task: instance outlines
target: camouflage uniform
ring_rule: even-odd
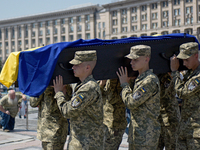
[[[180,75],[181,74],[177,71],[172,72],[173,81],[175,82],[175,90],[179,98],[183,99],[182,106],[181,115],[181,119],[180,124],[178,130],[178,134],[177,149],[180,150],[195,150],[200,149],[200,64],[194,71],[190,70],[188,71],[184,77],[183,81],[181,81]],[[180,52],[177,58],[184,59],[186,59],[193,55],[193,54],[198,53],[198,43],[193,42],[189,42],[189,43],[182,44],[180,47]]]
[[[107,80],[105,87],[101,89],[103,97],[103,101],[105,101],[103,108],[104,110],[104,121],[103,123],[107,126],[107,130],[105,134],[105,138],[104,149],[107,150],[117,150],[122,140],[123,135],[127,125],[127,123],[125,115],[125,105],[122,100],[120,94],[121,90],[120,83],[118,79],[109,79],[111,80]]]
[[[122,88],[122,99],[124,102],[127,108],[130,109],[131,119],[130,125],[129,128],[129,135],[128,139],[129,145],[129,150],[155,150],[157,147],[160,134],[160,124],[158,120],[158,117],[160,113],[160,85],[159,80],[155,74],[153,74],[151,70],[147,70],[140,75],[135,79],[135,84],[133,90],[130,87],[128,83],[125,83],[121,84]],[[141,56],[150,56],[151,51],[149,46],[142,45],[139,45],[131,47],[130,54],[125,57],[127,57],[131,59],[136,59],[140,57]]]
[[[39,106],[38,117],[37,136],[38,139],[42,141],[42,145],[43,149],[48,150],[59,150],[63,149],[66,139],[68,132],[68,124],[67,119],[63,117],[59,109],[55,100],[54,99],[55,92],[53,87],[47,87],[47,88],[44,92],[39,98],[33,97],[30,98],[30,106],[35,107]],[[71,97],[71,88],[68,84],[67,87],[67,93],[65,98],[69,100]]]
[[[70,118],[70,136],[68,146],[68,150],[103,150],[103,139],[104,135],[103,128],[104,130],[103,119],[103,105],[101,92],[98,84],[91,74],[83,81],[78,83],[75,88],[73,96],[69,102],[66,101],[64,96],[62,92],[57,92],[55,96],[58,106],[61,111],[63,115]],[[69,63],[76,65],[86,61],[92,61],[96,60],[96,51],[79,51],[75,53],[75,58]]]
[[[159,119],[161,126],[161,132],[158,146],[157,150],[163,150],[164,146],[166,150],[175,150],[176,144],[176,134],[178,125],[180,121],[180,112],[178,104],[178,102],[176,99],[175,95],[176,93],[174,89],[174,83],[170,81],[172,81],[170,76],[166,73],[167,74],[162,74],[158,76],[160,80],[160,90],[161,88],[160,97],[160,103],[161,107]]]

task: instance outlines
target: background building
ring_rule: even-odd
[[[66,10],[35,15],[3,20],[0,20],[0,60],[4,63],[10,52],[19,51],[58,42],[73,41],[81,38],[86,39],[100,38],[101,39],[116,39],[130,37],[148,36],[158,34],[183,33],[183,32],[194,35],[199,39],[200,31],[200,0],[139,0],[125,0],[102,5],[102,6],[90,4],[82,5],[78,7],[72,7]]]

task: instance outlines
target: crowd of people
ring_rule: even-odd
[[[180,45],[180,50],[178,56],[174,55],[170,59],[171,72],[160,74],[156,74],[149,68],[149,64],[151,57],[151,47],[146,45],[138,45],[131,47],[130,52],[126,57],[131,60],[130,64],[133,71],[138,71],[139,75],[136,77],[128,77],[128,72],[126,67],[120,67],[116,72],[118,79],[112,79],[97,81],[93,78],[92,72],[96,64],[97,58],[96,50],[75,51],[74,59],[70,61],[75,76],[81,80],[74,86],[63,84],[63,77],[59,75],[53,81],[53,87],[49,86],[40,97],[30,97],[30,106],[39,108],[37,136],[42,142],[43,149],[48,150],[59,150],[63,149],[66,139],[68,131],[68,119],[70,119],[70,137],[67,145],[68,150],[116,150],[119,148],[122,138],[127,126],[127,121],[130,122],[129,126],[128,135],[129,150],[163,150],[164,146],[166,150],[195,150],[200,149],[200,86],[200,64],[198,58],[199,45],[195,42],[190,42]],[[2,118],[0,124],[4,129],[13,130],[13,120],[15,117],[21,100],[26,98],[24,95],[15,95],[12,89],[8,94],[0,100],[0,111]],[[179,72],[179,59],[183,59],[183,64],[189,70]],[[126,115],[126,111],[130,111],[130,118],[127,120]],[[178,102],[177,97],[182,100],[181,110]],[[4,121],[9,117],[9,122]]]

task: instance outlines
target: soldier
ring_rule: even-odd
[[[120,83],[118,79],[110,79],[106,81],[102,80],[100,83],[104,104],[103,108],[104,112],[104,118],[103,122],[106,126],[107,127],[105,135],[105,139],[104,148],[106,150],[117,150],[119,147],[122,140],[123,135],[127,125],[127,123],[125,115],[125,105],[122,100],[120,94],[121,90]]]
[[[194,42],[187,42],[189,43],[185,43],[180,46],[180,51],[177,57],[174,55],[171,59],[171,68],[172,72],[171,75],[175,84],[175,90],[179,98],[183,100],[182,104],[181,117],[180,126],[179,124],[178,132],[177,149],[180,150],[195,150],[200,149],[200,64],[198,58],[198,53],[199,47],[198,43]],[[180,74],[178,70],[179,66],[179,62],[178,58],[183,60],[183,65],[187,67],[189,69],[184,77],[183,81],[181,81]]]
[[[129,145],[129,150],[153,150],[157,149],[160,132],[160,124],[158,118],[160,111],[160,88],[159,81],[156,75],[152,73],[149,69],[149,64],[151,52],[151,47],[144,45],[139,45],[131,47],[130,54],[125,57],[132,59],[130,64],[131,64],[133,70],[139,72],[138,76],[135,80],[135,84],[133,89],[131,89],[128,83],[128,75],[127,68],[120,67],[117,73],[118,77],[119,77],[122,89],[121,96],[122,94],[122,99],[128,109],[130,109],[131,117],[131,121],[129,131],[129,135],[128,139]]]
[[[48,86],[44,92],[44,93],[39,96],[39,98],[35,97],[30,97],[30,105],[33,107],[39,107],[38,116],[37,136],[38,139],[42,141],[42,148],[45,150],[62,150],[66,141],[68,130],[68,123],[66,118],[64,118],[59,109],[55,100],[54,99],[55,94],[54,89],[53,87]],[[68,84],[65,88],[65,92],[66,94],[65,96],[66,100],[70,100],[72,91],[70,86]]]
[[[68,146],[68,150],[102,150],[103,148],[104,127],[103,122],[103,106],[102,97],[99,85],[93,77],[92,72],[96,64],[97,57],[96,54],[96,50],[92,50],[88,51],[79,51],[75,52],[75,58],[69,62],[74,66],[72,67],[74,74],[74,76],[79,78],[80,82],[75,87],[73,96],[69,102],[65,100],[63,92],[62,93],[63,80],[62,76],[58,76],[54,81],[53,79],[55,93],[56,93],[55,97],[57,101],[58,106],[64,116],[70,117],[70,136]]]
[[[161,132],[159,140],[159,142],[157,150],[163,150],[164,148],[164,146],[166,150],[175,150],[176,144],[176,134],[178,125],[180,121],[180,113],[179,109],[178,102],[175,97],[176,93],[174,89],[174,84],[169,74],[167,73],[163,74],[158,75],[160,82],[160,90],[161,88],[160,97],[160,103],[161,107],[159,119],[161,126]]]

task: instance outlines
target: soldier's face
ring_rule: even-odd
[[[132,59],[130,65],[131,63],[131,66],[133,70],[133,71],[137,71],[142,69],[143,67],[144,69],[144,65],[145,67],[147,62],[146,58],[148,57],[144,56],[140,56],[140,57],[136,59]]]
[[[196,61],[196,55],[195,54],[193,55],[187,59],[183,59],[183,65],[187,67],[189,69],[195,70],[192,68],[196,67],[195,62],[196,64],[195,59]]]
[[[75,77],[79,77],[79,78],[83,76],[85,72],[85,64],[83,63],[77,65],[73,65],[72,70],[73,68],[74,75]]]

